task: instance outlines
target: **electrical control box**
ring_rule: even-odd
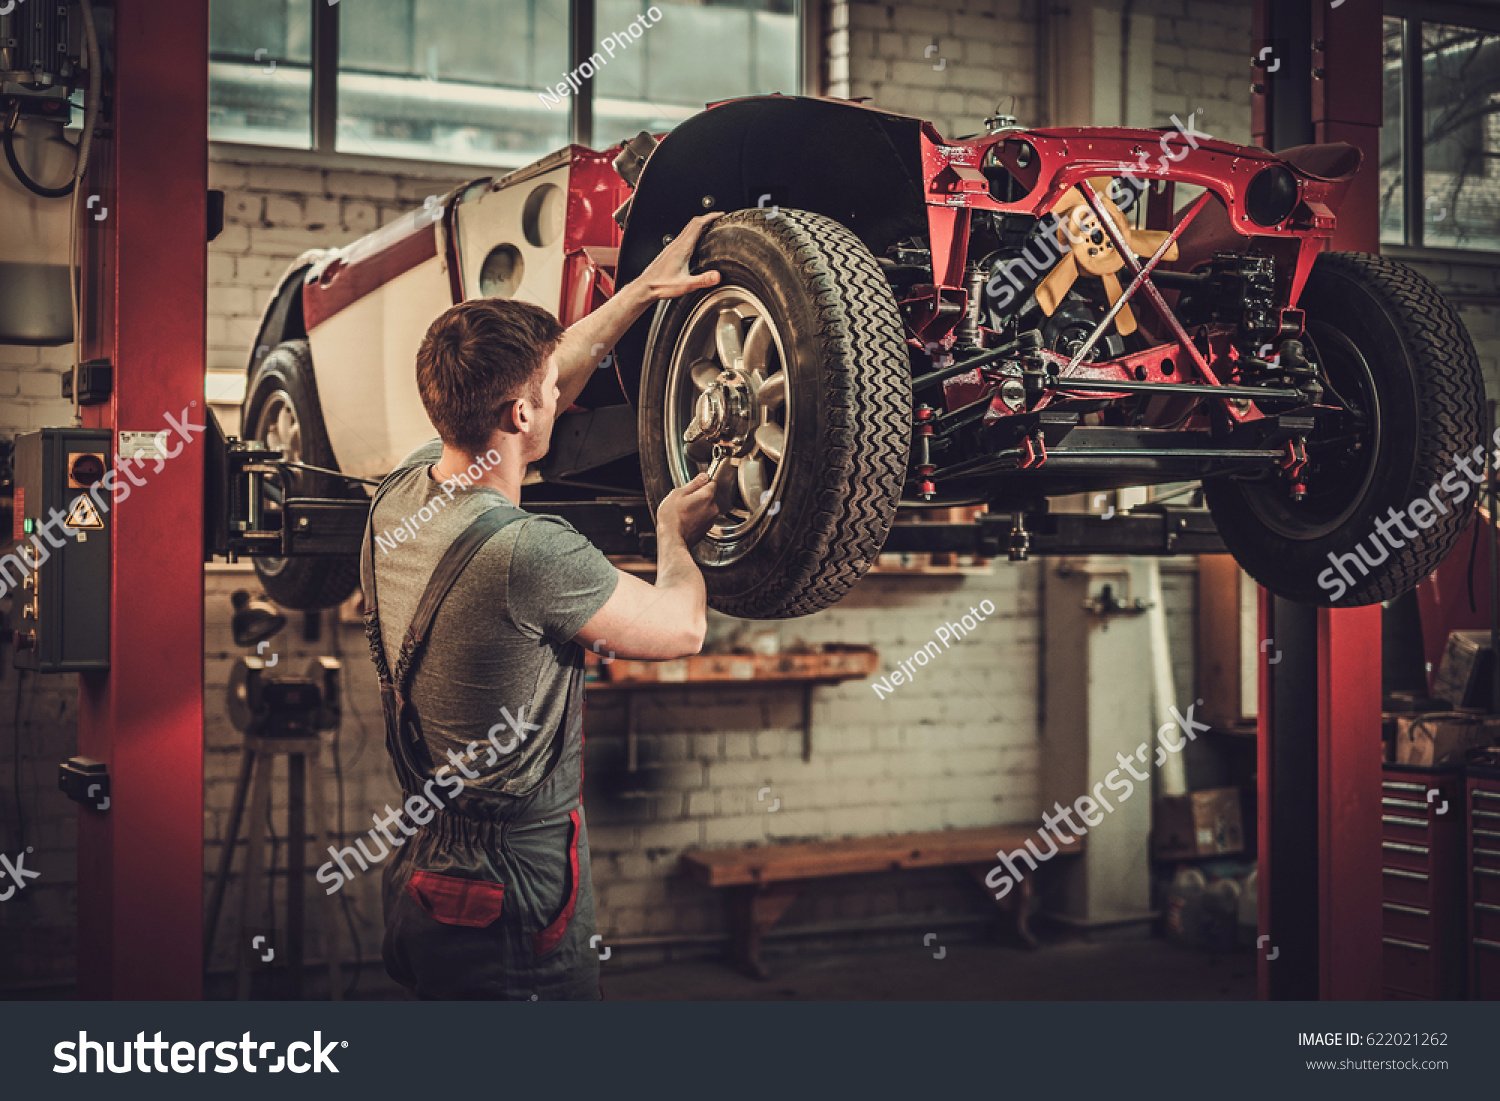
[[[110,491],[101,484],[110,467],[112,432],[108,429],[48,428],[14,438],[14,550],[0,558],[0,593],[13,595],[11,622],[16,627],[15,667],[44,672],[71,672],[109,667],[112,504]]]

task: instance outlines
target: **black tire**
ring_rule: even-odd
[[[1459,460],[1484,446],[1483,379],[1473,344],[1454,308],[1427,279],[1405,265],[1375,255],[1326,252],[1318,257],[1298,304],[1306,312],[1308,352],[1340,399],[1361,411],[1358,418],[1319,413],[1317,433],[1309,439],[1308,498],[1291,502],[1283,478],[1257,482],[1217,479],[1206,483],[1206,500],[1227,547],[1247,573],[1273,593],[1306,604],[1343,607],[1373,604],[1403,595],[1434,570],[1455,545],[1477,499],[1476,486],[1461,474],[1445,483]],[[1428,498],[1431,523],[1425,530],[1410,521],[1411,539],[1392,526],[1389,509],[1402,513],[1418,498]],[[1336,571],[1333,556],[1352,555],[1358,560]],[[1380,542],[1375,523],[1383,521],[1392,538]],[[1362,439],[1357,449],[1330,441]]]
[[[309,345],[305,339],[282,343],[271,350],[253,369],[241,418],[241,438],[268,443],[282,442],[266,418],[274,418],[278,409],[288,409],[298,429],[295,453],[286,456],[314,466],[337,469],[320,410]],[[317,610],[340,605],[359,584],[358,556],[322,556],[318,557],[254,558],[254,566],[267,596],[277,604],[293,610]],[[287,477],[289,496],[340,498],[365,495],[355,482],[300,470]]]
[[[906,474],[911,435],[910,367],[901,315],[879,265],[860,240],[844,226],[822,215],[783,208],[773,217],[763,210],[735,212],[711,223],[698,244],[694,267],[721,272],[720,286],[663,303],[654,319],[645,354],[638,410],[642,477],[653,511],[671,490],[708,465],[705,458],[690,462],[668,448],[668,380],[680,342],[688,341],[706,311],[742,292],[755,301],[745,334],[748,365],[757,315],[769,321],[777,344],[763,357],[782,371],[784,434],[770,483],[751,504],[745,491],[744,464],[762,459],[740,456],[733,489],[744,510],[726,516],[693,551],[705,574],[711,607],[743,618],[776,619],[810,614],[839,601],[876,560],[894,519]],[[755,416],[761,416],[761,389],[755,388]]]

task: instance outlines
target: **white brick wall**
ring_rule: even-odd
[[[225,229],[209,247],[207,368],[242,371],[248,360],[263,307],[287,266],[305,249],[343,246],[418,206],[427,195],[441,194],[466,178],[464,174],[400,176],[216,161],[210,164],[209,187],[225,190]]]
[[[625,769],[623,700],[615,693],[594,692],[589,701],[586,805],[595,860],[600,926],[607,938],[666,932],[724,931],[722,900],[717,893],[681,879],[675,857],[686,847],[755,844],[1026,821],[1036,814],[1038,633],[1035,614],[1038,566],[995,563],[991,575],[941,579],[869,577],[839,605],[815,616],[775,625],[783,643],[837,641],[875,645],[886,672],[932,637],[935,628],[985,598],[994,601],[996,614],[883,700],[865,680],[815,690],[811,761],[803,761],[799,692],[793,688],[670,689],[641,694],[637,702],[640,769],[632,774]],[[906,876],[811,886],[787,917],[788,923],[894,911]],[[983,898],[957,874],[921,879],[951,907],[983,912]],[[728,633],[737,624],[715,616],[714,636]]]
[[[1147,10],[1155,16],[1154,125],[1169,125],[1172,113],[1185,120],[1189,111],[1202,110],[1195,128],[1222,140],[1244,144],[1250,142],[1250,100],[1248,62],[1251,52],[1250,4],[1203,3],[1197,0],[1150,0]]]
[[[876,106],[929,119],[946,138],[983,132],[983,121],[1003,102],[1005,111],[1022,119],[1037,119],[1039,109],[1035,76],[1037,5],[1031,0],[927,0],[898,4],[835,0],[828,6],[829,95],[847,97],[869,97]]]
[[[828,95],[869,98],[877,106],[930,119],[947,138],[983,131],[983,119],[1000,108],[1027,124],[1040,125],[1047,117],[1038,76],[1038,53],[1049,12],[1032,0],[922,0],[902,5],[835,0],[828,6]],[[1155,62],[1152,93],[1153,125],[1169,125],[1170,115],[1203,109],[1198,128],[1229,141],[1248,141],[1250,119],[1246,62],[1250,47],[1249,7],[1230,3],[1189,3],[1185,0],[1150,0],[1136,8],[1139,15],[1153,15]]]
[[[48,426],[72,424],[72,404],[62,396],[62,380],[72,369],[72,349],[70,345],[56,348],[41,348],[0,344],[0,438]]]

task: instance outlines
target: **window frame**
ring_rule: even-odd
[[[419,176],[491,175],[524,166],[394,157],[355,153],[337,149],[339,56],[339,25],[342,3],[307,0],[312,9],[310,148],[304,149],[249,142],[210,140],[210,158],[216,160],[297,167],[329,168]],[[799,39],[796,55],[795,95],[821,94],[821,39],[817,0],[792,0]],[[596,0],[569,0],[569,71],[575,71],[596,50]],[[569,98],[569,143],[592,148],[594,125],[594,77],[579,77],[580,92]]]
[[[1466,249],[1444,246],[1432,247],[1425,244],[1425,142],[1422,33],[1426,22],[1457,26],[1500,35],[1500,10],[1470,7],[1461,4],[1415,0],[1386,0],[1384,16],[1402,20],[1401,91],[1400,109],[1402,241],[1383,244],[1382,251],[1459,260],[1500,263],[1500,251],[1489,249]]]

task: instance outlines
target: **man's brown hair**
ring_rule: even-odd
[[[539,306],[513,300],[486,298],[462,302],[448,309],[430,325],[417,354],[416,369],[418,390],[425,409],[443,442],[468,455],[483,453],[500,422],[505,402],[524,397],[539,405],[542,399],[540,388],[545,362],[562,338],[563,330],[555,316]]]

